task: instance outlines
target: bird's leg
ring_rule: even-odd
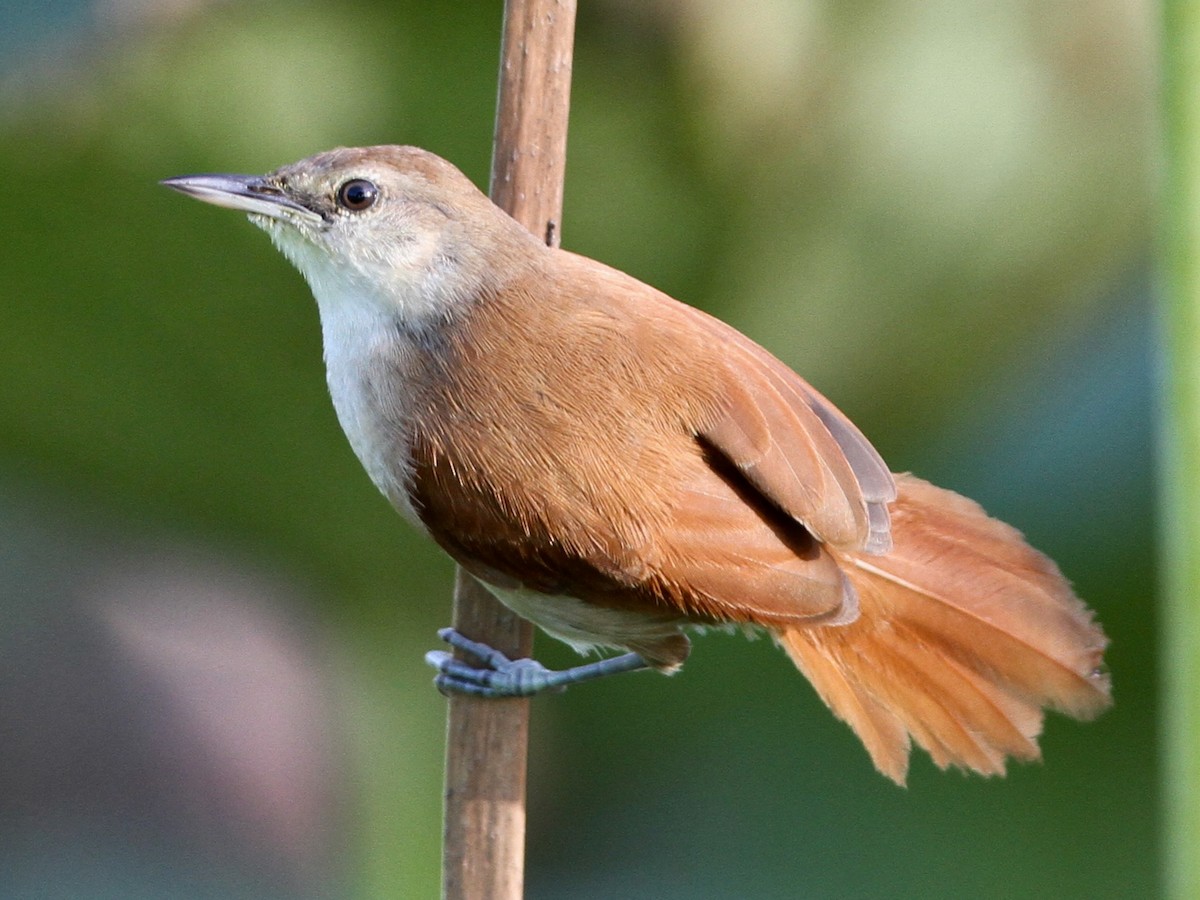
[[[441,640],[479,660],[484,665],[475,667],[456,659],[447,651],[431,651],[425,655],[426,662],[439,671],[434,683],[442,693],[453,692],[488,698],[525,697],[545,692],[561,692],[569,685],[610,675],[649,667],[649,663],[637,653],[629,653],[562,670],[550,670],[531,658],[513,660],[487,645],[470,640],[450,627],[438,631]]]

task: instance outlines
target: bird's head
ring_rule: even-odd
[[[538,243],[489,201],[457,168],[434,154],[412,147],[335,148],[260,176],[213,174],[181,176],[164,180],[165,185],[206,202],[246,212],[253,223],[267,231],[278,248],[303,273],[322,307],[350,302],[372,304],[415,325],[430,317],[445,319],[468,298],[477,295],[496,274],[496,259],[518,259]]]

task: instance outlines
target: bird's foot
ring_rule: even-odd
[[[458,693],[487,698],[526,697],[549,692],[562,692],[568,685],[609,675],[648,667],[648,663],[638,654],[630,653],[563,670],[550,670],[532,658],[512,659],[488,645],[470,640],[450,627],[438,631],[438,636],[453,647],[463,651],[483,664],[479,668],[461,661],[447,651],[431,651],[425,655],[426,662],[437,670],[435,684],[442,693]]]

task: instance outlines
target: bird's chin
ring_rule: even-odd
[[[273,243],[293,264],[298,265],[301,257],[312,250],[313,241],[309,235],[311,228],[307,224],[290,220],[282,216],[259,213],[248,213],[247,217],[251,223],[263,230],[269,235]]]
[[[285,217],[281,215],[250,212],[246,216],[252,223],[274,237],[282,232],[297,230],[297,223],[290,221]]]
[[[252,223],[266,232],[277,249],[311,282],[310,274],[328,264],[328,255],[313,229],[272,216],[251,213],[248,217]]]
[[[303,241],[308,240],[308,236],[321,230],[324,223],[319,220],[313,221],[313,217],[285,208],[268,212],[246,212],[249,221],[269,234],[275,240]]]

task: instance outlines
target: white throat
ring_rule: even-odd
[[[351,446],[374,483],[408,520],[424,530],[413,507],[410,492],[414,427],[411,374],[420,357],[418,346],[423,336],[444,326],[450,310],[462,301],[465,286],[458,265],[439,253],[437,236],[383,244],[366,242],[353,253],[318,246],[290,226],[260,217],[252,217],[306,278],[317,301],[321,321],[328,383],[337,416]]]
[[[424,530],[412,504],[409,490],[412,471],[411,452],[414,427],[409,376],[416,357],[413,333],[401,323],[407,318],[391,299],[373,295],[369,287],[354,279],[309,279],[320,313],[328,385],[337,417],[352,447],[374,484],[411,523]]]

